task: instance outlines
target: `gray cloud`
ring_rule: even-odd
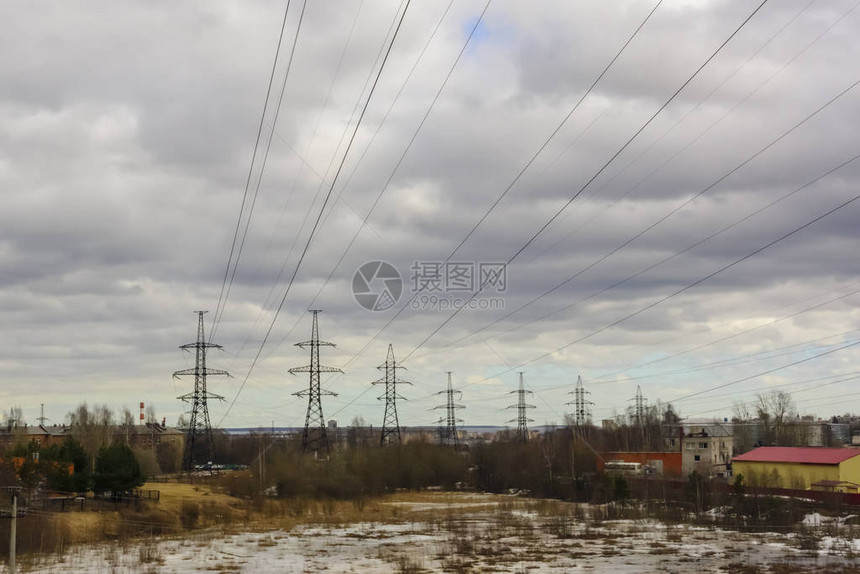
[[[599,295],[594,294],[700,240],[859,153],[857,93],[850,92],[765,153],[645,235],[525,310],[456,345],[448,346],[586,268],[731,170],[856,80],[860,15],[849,3],[770,2],[702,73],[509,269],[503,310],[463,311],[409,359],[411,387],[400,417],[407,424],[425,424],[448,369],[465,388],[468,423],[502,424],[516,366],[526,363],[526,382],[539,394],[535,419],[561,421],[567,384],[631,368],[619,378],[653,375],[649,379],[592,385],[598,418],[625,407],[639,382],[651,400],[667,400],[793,361],[822,343],[851,341],[858,318],[851,296],[762,329],[644,368],[631,367],[744,331],[858,288],[856,206],[848,207],[761,254],[615,327],[593,333],[730,263],[855,195],[860,165],[850,165],[709,242]],[[176,6],[95,1],[77,5],[9,2],[2,9],[9,28],[0,40],[0,179],[3,190],[0,243],[0,372],[3,404],[21,404],[32,420],[41,401],[55,421],[82,399],[119,406],[146,400],[172,421],[183,410],[176,398],[190,382],[171,382],[170,373],[189,365],[175,348],[195,338],[194,309],[215,310],[248,170],[284,5],[265,2]],[[344,366],[388,321],[394,312],[369,313],[352,300],[351,275],[368,259],[395,263],[409,287],[413,261],[443,261],[516,175],[652,7],[641,3],[496,2],[461,61],[365,228],[313,305],[323,309],[321,335],[339,344],[323,361]],[[360,4],[309,4],[238,271],[217,336],[226,353],[212,355],[213,366],[230,369],[237,379],[212,381],[214,391],[232,398],[262,341],[323,200],[342,154],[362,91],[395,13],[396,4],[364,1],[337,77],[335,71]],[[297,424],[304,405],[291,396],[304,382],[285,371],[307,359],[292,343],[307,336],[310,305],[381,190],[465,40],[484,3],[455,4],[360,164],[359,159],[447,3],[413,3],[349,156],[323,220],[258,364],[224,425]],[[464,261],[506,261],[605,163],[757,3],[667,2],[528,171],[455,257]],[[403,358],[448,316],[445,312],[409,309],[341,375],[326,380],[339,394],[324,409],[345,424],[358,413],[375,422],[382,412],[369,385],[390,341]],[[747,398],[766,385],[850,371],[857,354],[850,349],[745,385],[737,397]],[[792,345],[792,355],[676,374],[670,372]],[[715,395],[679,409],[729,415],[731,398]],[[286,46],[275,77],[275,99],[285,70]],[[292,12],[285,36],[292,39],[298,12]],[[219,422],[227,405],[215,404],[212,418]]]

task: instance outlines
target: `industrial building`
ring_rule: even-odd
[[[819,490],[835,484],[840,485],[840,490],[855,492],[860,488],[860,449],[846,448],[786,447],[760,447],[744,454],[734,457],[732,461],[733,473],[735,477],[742,474],[748,484],[774,487]]]

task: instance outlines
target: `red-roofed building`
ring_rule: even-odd
[[[740,474],[744,476],[747,483],[786,488],[809,489],[814,482],[831,481],[860,483],[860,449],[848,448],[783,447],[760,447],[741,455],[734,457],[732,461],[733,473],[736,477]]]

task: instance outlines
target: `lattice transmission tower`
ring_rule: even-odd
[[[321,346],[334,347],[333,343],[320,341],[318,331],[318,316],[319,310],[311,310],[313,317],[311,340],[294,344],[299,347],[310,349],[310,364],[290,369],[289,374],[304,373],[309,373],[309,386],[307,390],[300,391],[292,394],[300,397],[308,396],[308,406],[301,444],[303,452],[313,452],[317,454],[320,450],[329,451],[329,445],[326,430],[326,422],[324,418],[321,401],[323,395],[335,396],[338,394],[320,388],[320,373],[325,372],[329,373],[342,372],[339,368],[320,365],[319,350]]]
[[[578,376],[574,390],[568,393],[574,395],[574,401],[566,403],[568,405],[573,405],[574,409],[573,416],[575,427],[583,427],[589,425],[591,417],[590,406],[594,404],[585,398],[590,393],[584,389],[581,376]]]
[[[526,394],[533,394],[532,390],[524,390],[523,373],[519,372],[519,389],[508,394],[518,394],[518,400],[517,404],[508,406],[507,408],[517,408],[517,418],[507,422],[517,422],[516,439],[523,441],[528,441],[528,422],[534,422],[533,419],[528,418],[527,413],[527,409],[533,409],[537,407],[526,403]]]
[[[397,370],[406,368],[396,364],[392,345],[389,344],[386,361],[377,368],[385,372],[384,377],[373,382],[372,385],[385,384],[385,391],[383,396],[378,397],[378,400],[385,400],[385,412],[380,440],[380,447],[396,441],[399,445],[402,441],[401,430],[399,426],[396,404],[396,399],[407,400],[396,393],[396,385],[413,383],[397,378]]]
[[[457,427],[457,423],[461,423],[464,421],[456,417],[456,410],[465,408],[465,406],[456,402],[462,398],[462,392],[453,388],[452,383],[452,371],[447,372],[447,389],[436,393],[436,395],[446,395],[447,399],[446,404],[434,407],[434,409],[446,409],[446,417],[440,419],[436,421],[439,426],[437,431],[438,443],[445,446],[459,447],[459,437]]]
[[[207,376],[216,375],[230,376],[227,371],[208,368],[206,364],[207,358],[207,349],[214,348],[221,349],[222,346],[205,342],[204,323],[203,315],[208,311],[195,311],[198,315],[198,329],[196,342],[180,346],[183,351],[195,350],[195,364],[193,368],[173,372],[173,378],[194,375],[194,391],[178,397],[185,402],[191,402],[190,419],[187,431],[183,464],[183,471],[190,472],[199,464],[203,464],[215,461],[216,456],[208,409],[208,399],[224,400],[223,396],[211,393],[207,389]]]
[[[642,393],[641,386],[637,386],[636,394],[632,400],[634,402],[633,413],[634,422],[637,427],[643,427],[645,423],[646,407],[647,399],[645,399]]]

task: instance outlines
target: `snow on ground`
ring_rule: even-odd
[[[449,503],[436,508],[456,508],[458,513],[414,514],[413,522],[299,526],[289,531],[249,532],[234,534],[212,532],[198,533],[183,539],[161,539],[74,547],[62,556],[45,557],[35,564],[25,564],[23,571],[47,573],[91,573],[144,574],[160,572],[183,574],[206,572],[235,573],[301,573],[336,572],[377,573],[430,571],[559,573],[563,572],[664,573],[737,571],[739,566],[784,563],[825,572],[839,565],[853,564],[852,552],[860,550],[860,539],[821,537],[816,548],[801,550],[796,536],[772,533],[743,533],[685,525],[667,525],[655,520],[619,520],[585,523],[564,515],[553,516],[529,510],[497,508],[493,510]],[[428,502],[417,507],[426,512]]]

